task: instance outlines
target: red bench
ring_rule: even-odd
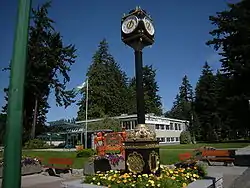
[[[74,159],[68,158],[49,158],[47,163],[48,164],[43,167],[48,169],[46,171],[50,174],[48,175],[53,175],[58,174],[60,174],[56,172],[58,171],[66,173],[64,172],[71,172],[72,174],[72,166],[74,161],[72,160]],[[59,165],[61,166],[58,166]]]
[[[225,166],[226,165],[229,163],[233,163],[235,160],[235,158],[231,156],[232,151],[228,150],[206,150],[202,151],[202,160],[207,161],[210,166],[212,164],[209,162],[224,162]]]
[[[187,152],[185,153],[183,153],[179,154],[179,160],[181,161],[185,161],[191,159],[192,155],[191,153]]]

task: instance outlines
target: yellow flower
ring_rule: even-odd
[[[100,182],[98,182],[97,185],[100,185]]]
[[[182,186],[184,187],[182,188],[184,188],[188,185],[185,183],[184,182]]]
[[[112,176],[108,177],[108,178],[109,182],[112,178]]]
[[[176,179],[173,175],[173,177],[170,178],[174,180]]]
[[[162,185],[158,184],[157,183],[157,187],[160,187]]]
[[[122,181],[125,183],[128,181],[126,179]]]
[[[121,181],[118,180],[117,183],[119,184]]]

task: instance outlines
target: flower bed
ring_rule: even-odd
[[[165,167],[161,166],[161,176],[156,176],[152,174],[148,175],[149,174],[142,174],[124,173],[120,171],[116,171],[112,170],[108,171],[105,173],[98,172],[98,173],[94,175],[86,176],[83,183],[88,183],[90,184],[106,186],[112,188],[129,188],[133,187],[140,188],[150,187],[169,188],[177,188],[186,187],[190,183],[199,179],[203,178],[204,174],[205,174],[204,170],[201,166],[196,165],[185,168],[176,168],[172,169]]]
[[[108,160],[111,165],[116,166],[118,165],[120,161],[124,161],[124,160],[123,156],[116,154],[106,154],[102,156],[97,156],[99,155],[94,156],[92,160],[101,160],[105,159]]]
[[[38,159],[29,157],[22,157],[21,164],[21,171],[22,175],[32,174],[41,172],[42,170],[41,163]],[[0,177],[2,177],[3,171],[4,160],[2,159],[0,159]]]

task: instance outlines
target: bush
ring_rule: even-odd
[[[77,153],[76,157],[79,158],[87,158],[93,156],[95,154],[95,150],[91,149],[82,149],[84,150],[80,150],[75,153]]]
[[[180,135],[180,144],[191,144],[192,143],[191,136],[190,132],[188,131],[182,131]]]
[[[32,139],[34,140],[29,140],[24,144],[24,148],[27,149],[45,149],[49,148],[49,146],[45,141],[37,139]]]

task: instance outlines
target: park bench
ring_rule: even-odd
[[[211,162],[224,162],[224,165],[227,165],[229,163],[234,164],[232,163],[236,160],[235,159],[233,156],[234,150],[206,150],[202,151],[202,159],[200,160],[207,161],[208,165],[212,166],[211,165]]]
[[[72,171],[73,159],[69,158],[49,158],[47,163],[48,164],[43,167],[46,168],[46,172],[47,172],[52,176],[56,176],[56,174],[65,173],[72,173]]]
[[[182,161],[186,161],[190,159],[191,159],[192,155],[191,153],[187,152],[185,153],[183,153],[179,154],[179,160]]]

